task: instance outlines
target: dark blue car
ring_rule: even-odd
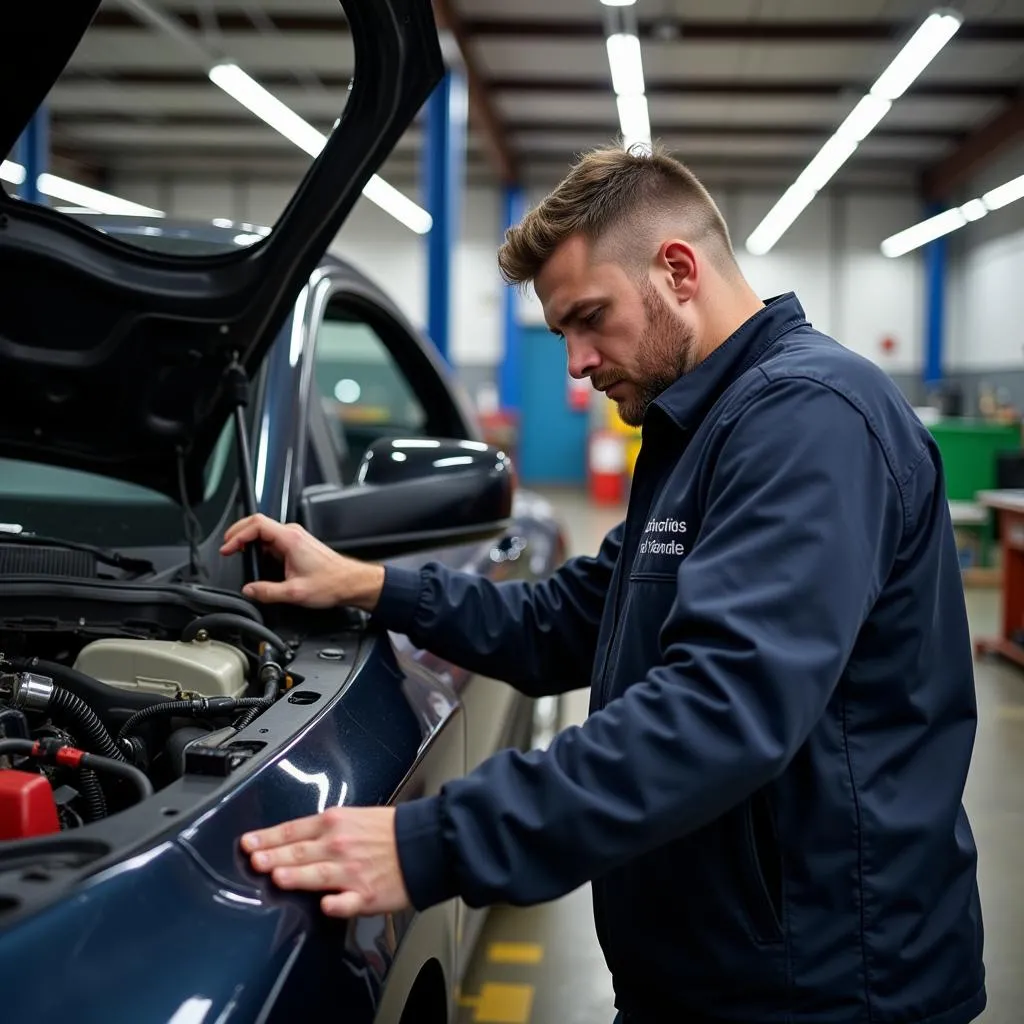
[[[339,804],[387,804],[431,793],[501,747],[532,743],[536,707],[509,688],[434,658],[354,612],[259,608],[238,594],[245,580],[281,571],[257,551],[226,561],[216,554],[224,528],[245,511],[301,523],[338,551],[411,565],[431,559],[494,578],[542,578],[565,557],[564,536],[547,503],[517,487],[508,454],[487,444],[437,354],[374,285],[325,251],[363,187],[440,77],[442,66],[429,0],[346,0],[359,74],[331,138],[278,223],[255,242],[249,230],[70,216],[0,195],[0,682],[0,1005],[4,1021],[188,1024],[319,1020],[440,1024],[452,1018],[455,991],[482,921],[462,903],[347,922],[323,917],[315,895],[284,893],[250,870],[237,845],[241,832]],[[7,151],[75,47],[97,3],[51,29],[51,60],[32,61],[16,97],[0,113],[0,151]]]

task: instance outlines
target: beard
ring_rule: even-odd
[[[694,330],[672,314],[664,300],[651,283],[645,279],[640,286],[647,324],[636,349],[636,371],[629,377],[616,373],[591,380],[595,387],[606,388],[622,380],[633,387],[634,394],[618,401],[618,413],[623,422],[632,427],[641,427],[647,409],[654,400],[676,381],[695,367],[698,361]]]

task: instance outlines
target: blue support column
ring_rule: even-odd
[[[434,224],[427,236],[428,270],[428,290],[427,331],[441,354],[448,360],[451,340],[452,260],[459,233],[459,213],[463,190],[466,144],[467,94],[464,75],[456,69],[449,69],[428,100],[426,107],[426,138],[423,150],[423,176],[427,207]]]
[[[945,293],[947,258],[947,238],[943,236],[928,244],[925,249],[925,289],[926,293],[925,312],[924,383],[927,390],[937,389],[943,381],[943,352],[945,317]],[[935,205],[928,208],[927,217],[942,212],[943,206]]]
[[[516,290],[506,286],[503,298],[503,356],[499,368],[499,400],[502,408],[518,412],[521,408],[522,394],[522,365],[521,334],[517,315]],[[503,190],[502,217],[502,233],[520,221],[525,211],[525,195],[520,187],[506,185]]]
[[[42,198],[38,190],[38,175],[48,172],[49,162],[49,111],[43,104],[35,113],[16,144],[13,159],[25,168],[25,179],[22,185],[18,187],[17,194],[25,201],[39,203]]]

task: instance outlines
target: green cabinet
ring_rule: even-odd
[[[947,499],[973,501],[978,491],[996,488],[996,456],[998,452],[1019,450],[1021,446],[1021,428],[1019,424],[999,424],[982,420],[960,419],[943,419],[929,427],[941,453],[946,481]]]

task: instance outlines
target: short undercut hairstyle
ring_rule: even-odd
[[[658,147],[626,149],[608,147],[587,152],[573,167],[563,181],[538,205],[507,231],[498,253],[499,270],[507,283],[521,286],[535,279],[555,249],[570,237],[581,235],[594,247],[608,245],[610,257],[638,271],[653,258],[662,239],[654,239],[655,230],[669,226],[682,239],[700,249],[728,277],[738,272],[728,228],[715,202],[698,178],[683,164]]]

